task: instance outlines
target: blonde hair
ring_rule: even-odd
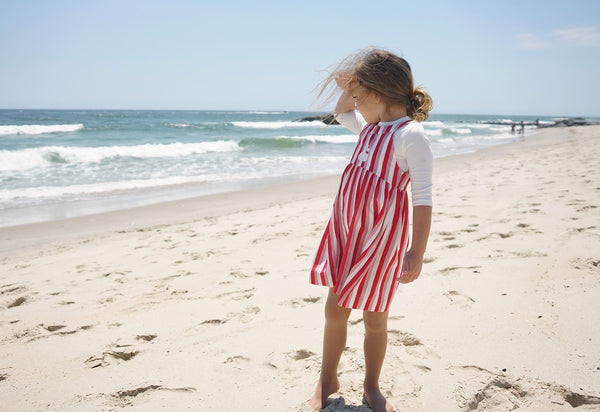
[[[425,121],[433,107],[433,102],[429,94],[421,87],[414,88],[413,78],[410,66],[406,60],[386,50],[371,47],[359,51],[347,57],[322,81],[318,98],[329,100],[335,96],[339,90],[335,86],[335,77],[342,75],[348,78],[353,86],[361,86],[371,92],[376,93],[387,105],[400,105],[406,108],[408,116],[412,119],[419,122]]]

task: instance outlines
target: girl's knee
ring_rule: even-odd
[[[325,316],[326,320],[336,322],[347,322],[348,319],[351,312],[351,309],[340,307],[337,302],[338,298],[336,294],[331,290],[326,303],[325,308]]]
[[[374,312],[364,311],[363,316],[364,325],[366,331],[371,332],[380,332],[387,331],[387,326],[388,312]]]
[[[327,304],[325,307],[325,316],[326,320],[330,321],[339,322],[347,322],[351,311],[351,309],[343,308],[335,303],[333,304]]]

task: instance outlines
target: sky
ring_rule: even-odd
[[[342,58],[367,46],[380,46],[405,58],[411,65],[416,85],[423,85],[434,100],[434,113],[455,114],[495,114],[600,117],[600,0],[417,1],[331,1],[127,0],[0,0],[0,109],[113,109],[329,111],[332,104],[315,103],[315,87]]]

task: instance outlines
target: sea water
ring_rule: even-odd
[[[98,110],[0,110],[0,227],[69,217],[143,205],[164,201],[262,186],[341,173],[358,138],[342,126],[326,125],[320,121],[297,121],[316,113],[279,111],[123,111]],[[434,115],[423,124],[432,144],[434,156],[439,157],[466,152],[518,139],[521,120],[531,124],[538,120],[539,124],[554,123],[555,118],[451,115]],[[527,125],[525,135],[535,132],[535,125]],[[515,133],[510,132],[512,123],[518,123]]]

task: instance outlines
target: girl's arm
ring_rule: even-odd
[[[355,109],[355,102],[351,92],[351,88],[352,84],[351,80],[345,75],[341,74],[337,76],[336,75],[335,79],[337,86],[342,90],[342,94],[338,100],[334,112],[336,115],[350,112]]]
[[[335,109],[335,115],[351,112],[355,109],[355,104],[354,99],[351,94],[349,90],[344,90],[337,103]]]
[[[431,226],[432,207],[423,205],[413,207],[413,226],[411,246],[404,256],[404,261],[402,273],[399,279],[399,283],[409,283],[417,279],[420,275],[423,263],[423,259],[426,248]]]

